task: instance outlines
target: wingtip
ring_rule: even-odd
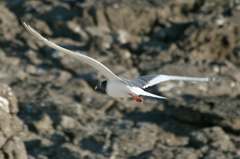
[[[21,21],[22,25],[26,30],[27,31],[31,33],[33,32],[33,30],[25,21]]]
[[[23,28],[28,28],[28,26],[26,22],[25,21],[21,21],[21,24],[25,27]]]
[[[168,98],[163,96],[162,97],[161,99],[166,100],[168,100]]]
[[[157,97],[152,97],[155,98],[160,99],[167,100],[168,98],[164,96],[155,96]]]
[[[21,20],[21,24],[24,25],[26,25],[26,22]]]

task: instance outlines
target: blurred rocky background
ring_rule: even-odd
[[[0,158],[7,159],[174,159],[240,159],[240,154],[240,45],[240,2],[235,0],[97,0],[6,0],[0,2],[0,140]],[[152,90],[168,97],[168,101],[163,101],[148,99],[142,104],[137,104],[130,100],[123,101],[113,99],[103,94],[94,91],[94,87],[98,81],[102,79],[93,69],[73,58],[64,56],[60,53],[47,47],[26,32],[21,24],[23,20],[42,34],[58,44],[72,50],[80,51],[104,63],[120,76],[131,79],[139,75],[152,74],[166,74],[216,77],[217,80],[207,83],[196,84],[179,82],[167,82]]]

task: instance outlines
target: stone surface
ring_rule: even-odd
[[[16,98],[12,90],[8,85],[1,83],[0,86],[0,97],[8,102],[2,103],[1,102],[0,117],[0,158],[17,159],[27,159],[27,154],[24,143],[23,142],[20,137],[20,134],[23,130],[23,125],[22,121],[15,115],[18,113],[18,107]]]
[[[5,84],[0,84],[0,158],[65,159],[93,158],[100,159],[139,159],[143,158],[160,159],[200,159],[239,158],[240,102],[239,36],[239,2],[232,0],[205,1],[201,0],[140,0],[87,0],[77,1],[73,0],[61,1],[40,0],[35,1],[12,0],[1,2],[0,7],[0,81]],[[167,82],[149,90],[155,93],[160,93],[168,97],[168,101],[161,101],[150,99],[145,99],[143,104],[138,104],[128,100],[119,100],[111,98],[94,90],[95,84],[104,79],[88,66],[71,57],[67,57],[58,52],[47,47],[28,34],[21,25],[21,21],[25,21],[42,34],[53,41],[69,49],[78,51],[95,58],[110,68],[117,74],[125,78],[134,78],[139,75],[152,74],[167,74],[214,77],[217,80],[206,83]]]

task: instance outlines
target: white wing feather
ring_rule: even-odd
[[[138,87],[129,87],[130,90],[135,94],[139,96],[144,96],[156,98],[161,99],[168,99],[165,97],[156,95],[143,90],[144,89],[142,89]]]
[[[23,25],[29,33],[30,33],[39,40],[43,42],[50,47],[55,49],[67,55],[75,56],[76,57],[82,62],[88,64],[97,70],[97,71],[108,79],[117,80],[121,80],[118,76],[114,74],[111,70],[104,65],[98,61],[92,58],[78,52],[72,51],[64,48],[52,42],[45,38],[39,33],[30,26],[23,22]]]
[[[199,78],[201,77],[192,77],[180,76],[164,75],[159,75],[155,77],[147,82],[146,86],[145,84],[143,88],[147,88],[148,87],[153,86],[162,82],[174,80],[177,81],[185,81],[200,82],[207,82],[211,79],[207,77]]]

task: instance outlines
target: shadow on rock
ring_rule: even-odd
[[[198,107],[208,107],[207,104],[205,106],[200,102],[204,99],[195,98],[195,99],[189,102],[185,103],[183,103],[175,101],[176,102],[169,101],[163,103],[164,107],[164,110],[160,110],[156,108],[150,111],[146,112],[144,112],[140,110],[135,110],[131,112],[124,114],[124,118],[128,120],[134,121],[136,124],[139,123],[144,122],[153,123],[159,125],[159,126],[167,131],[171,132],[178,135],[182,135],[185,136],[191,133],[191,131],[202,128],[209,127],[216,125],[220,125],[224,121],[224,117],[220,116],[219,114],[213,113],[209,111],[204,112],[198,109],[200,108]]]

